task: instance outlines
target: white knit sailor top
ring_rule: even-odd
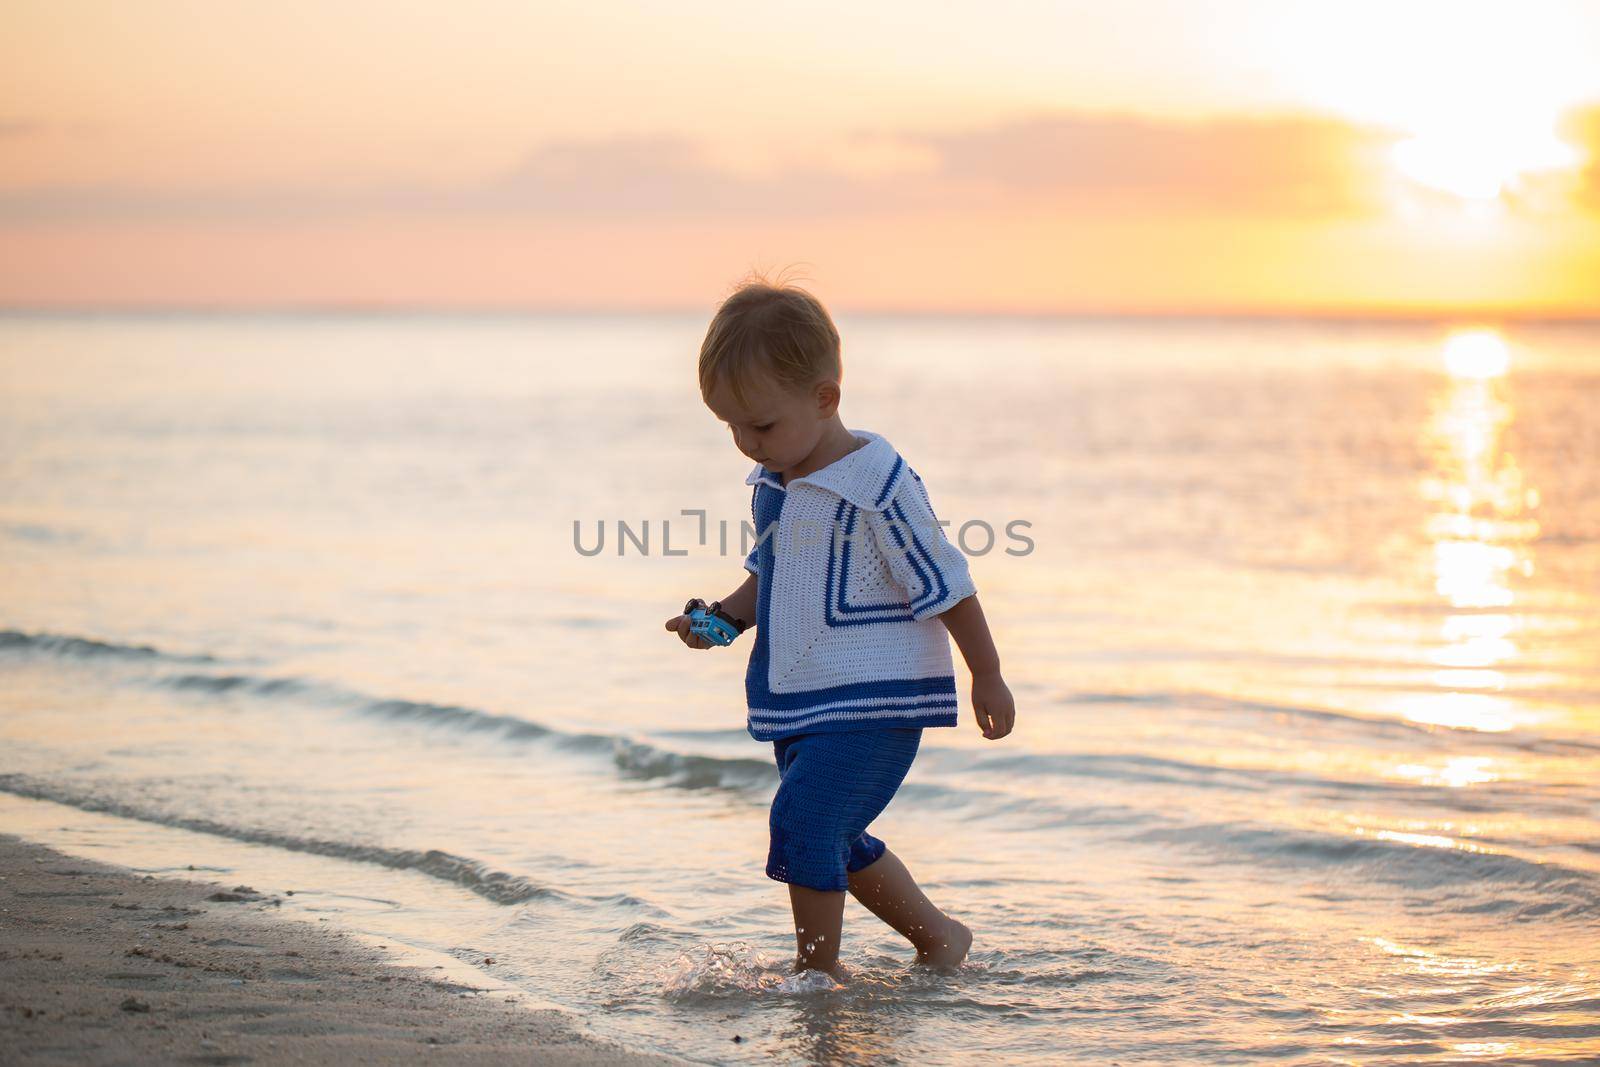
[[[757,541],[744,566],[759,578],[754,641],[746,674],[749,734],[759,742],[801,733],[897,727],[956,726],[958,706],[948,631],[937,616],[976,591],[964,556],[939,527],[922,480],[883,436],[862,430],[850,431],[867,443],[826,467],[783,484],[780,475],[758,464],[748,476]]]

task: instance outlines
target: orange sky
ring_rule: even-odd
[[[796,267],[831,306],[853,309],[1600,314],[1600,3],[1246,0],[944,4],[545,4],[516,0],[410,5],[381,2],[7,2],[0,28],[0,305],[364,305],[706,308],[748,269]]]

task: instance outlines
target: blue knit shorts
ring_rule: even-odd
[[[773,741],[781,781],[769,812],[770,843],[766,874],[775,880],[824,891],[848,890],[848,873],[859,871],[882,857],[886,844],[866,832],[866,827],[888,804],[908,772],[920,744],[921,726],[798,734]]]

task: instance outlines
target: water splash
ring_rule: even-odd
[[[829,992],[844,987],[823,970],[806,969],[797,973],[786,976],[769,987],[769,991],[787,994],[804,994],[820,992]]]
[[[703,943],[678,955],[669,966],[663,984],[663,993],[668,999],[681,1000],[759,994],[773,967],[770,957],[746,941]]]
[[[792,974],[781,973],[780,966],[766,953],[742,940],[704,943],[678,955],[668,967],[663,980],[663,994],[668,1000],[681,1001],[758,996],[764,994],[799,995],[837,990],[844,987],[826,972],[808,969]]]

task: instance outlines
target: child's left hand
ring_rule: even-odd
[[[1015,710],[1013,696],[999,673],[980,675],[973,675],[972,702],[976,719],[982,733],[988,740],[998,740],[1010,733],[1014,724]]]

